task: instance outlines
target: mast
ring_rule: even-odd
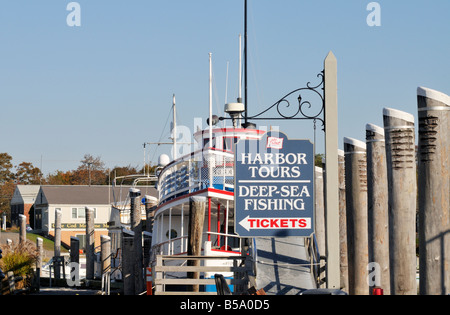
[[[238,87],[238,97],[237,101],[238,103],[242,103],[242,36],[243,35],[239,34],[239,71],[238,78],[239,82]]]
[[[177,133],[176,116],[176,103],[175,94],[173,94],[173,159],[176,160],[177,158]]]
[[[245,120],[245,126],[247,126],[248,120],[248,82],[247,78],[248,70],[247,72],[248,58],[248,38],[247,17],[248,13],[247,6],[247,0],[245,0],[244,16],[244,33],[245,31],[244,38],[244,55],[245,61],[244,59],[245,75],[244,81],[245,87],[245,102],[244,100],[245,106],[245,112],[244,116]]]
[[[212,124],[213,126],[212,119],[212,53],[209,53],[209,65],[210,69],[209,80],[209,137],[210,149],[213,145],[212,140]]]

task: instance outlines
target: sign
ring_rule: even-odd
[[[86,229],[86,223],[62,223],[61,225],[61,229]],[[109,227],[108,224],[94,224],[94,228],[97,229],[106,229]],[[52,229],[54,229],[56,224],[52,223],[51,226]]]
[[[278,132],[269,132],[259,140],[241,140],[236,144],[235,157],[235,221],[236,233],[242,237],[279,237],[296,236],[309,237],[314,231],[314,145],[308,140],[289,140],[285,134]]]

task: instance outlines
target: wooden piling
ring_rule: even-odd
[[[191,197],[190,200],[189,225],[188,228],[188,256],[201,256],[201,252],[204,221],[205,221],[205,217],[206,197]],[[193,279],[199,279],[200,272],[193,272],[188,274],[188,278]],[[188,261],[188,266],[200,266],[200,260],[196,260],[194,261]],[[199,285],[191,285],[191,292],[199,292]]]
[[[62,212],[60,209],[56,209],[55,212],[55,219],[54,234],[55,232],[54,239],[54,256],[56,257],[60,257],[61,255],[61,226]],[[60,279],[61,277],[61,270],[58,266],[58,268],[55,268],[54,272],[55,276],[55,279]]]
[[[71,236],[70,241],[70,261],[75,263],[79,263],[79,257],[80,255],[79,251],[80,247],[80,240],[77,238],[73,236]]]
[[[345,165],[346,198],[347,220],[348,261],[349,281],[349,293],[352,295],[369,295],[369,289],[367,280],[368,274],[368,234],[367,211],[367,182],[366,159],[366,143],[350,138],[344,138]]]
[[[105,235],[101,235],[101,265],[102,275],[111,272],[111,239],[110,237]]]
[[[43,246],[43,239],[39,237],[36,240],[37,255],[36,260],[36,284],[37,290],[39,293],[40,289],[40,282],[42,266],[43,256],[44,251]]]
[[[26,216],[20,214],[19,217],[19,225],[20,229],[19,238],[19,243],[21,244],[25,244],[26,240]]]
[[[416,176],[415,141],[414,115],[389,108],[384,108],[383,115],[385,133],[388,182],[388,194],[389,222],[391,290],[391,295],[417,295],[416,272]]]
[[[450,192],[449,182],[450,164],[449,158],[450,154],[450,97],[440,92],[426,88],[418,87],[419,146],[418,152],[419,214],[419,242],[420,256],[419,260],[420,278],[420,294],[427,295],[450,295],[450,204],[449,200]]]
[[[135,264],[134,257],[134,232],[124,229],[123,228],[122,235],[122,270],[124,286],[124,295],[135,295],[135,273],[134,268]]]
[[[94,215],[95,217],[94,209],[85,206],[86,216],[85,214],[86,224],[86,244],[85,242],[86,250],[86,280],[94,280],[94,258],[95,242],[95,238]]]
[[[366,131],[367,157],[367,175],[368,197],[368,234],[369,262],[378,264],[379,268],[377,275],[379,278],[373,286],[381,287],[385,295],[390,295],[390,280],[389,257],[389,223],[388,198],[386,156],[384,128],[371,124],[366,124]]]
[[[154,211],[156,210],[157,206],[157,198],[151,197],[153,196],[146,195],[145,198],[146,219],[146,231],[150,233],[154,232],[153,231],[154,217]]]
[[[348,292],[349,288],[348,277],[348,262],[347,231],[347,225],[346,204],[346,200],[345,196],[346,192],[345,179],[345,154],[343,150],[338,150],[339,179],[339,227],[340,249],[340,268],[341,290]]]
[[[70,241],[70,262],[73,263],[78,264],[78,267],[73,268],[75,267],[72,266],[68,283],[71,282],[72,285],[79,286],[80,284],[80,272],[79,274],[80,268],[79,260],[80,254],[80,241],[77,237],[71,236]]]
[[[144,281],[143,258],[142,237],[141,207],[140,190],[134,188],[130,188],[131,210],[130,214],[131,222],[131,229],[134,233],[134,263],[135,285],[135,294],[137,295],[145,291],[146,289]]]

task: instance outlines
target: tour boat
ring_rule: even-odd
[[[241,240],[235,233],[234,210],[234,160],[233,145],[236,141],[244,139],[259,139],[264,135],[265,131],[253,129],[231,128],[216,128],[200,131],[194,134],[194,139],[201,149],[179,158],[165,165],[160,172],[157,187],[159,194],[159,202],[154,214],[152,245],[152,257],[154,258],[158,255],[187,255],[188,239],[189,208],[190,198],[194,196],[206,197],[207,202],[204,226],[202,256],[240,256]],[[232,263],[232,261],[223,261],[207,260],[204,264],[211,265]],[[167,160],[167,155],[159,159],[164,165]],[[214,274],[205,274],[205,278],[212,278]],[[230,278],[232,273],[223,275]],[[182,275],[174,275],[175,278]]]

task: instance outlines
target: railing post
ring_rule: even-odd
[[[157,270],[155,273],[155,294],[161,294],[159,293],[163,292],[163,285],[161,285],[159,280],[162,280],[163,278],[163,272],[162,272],[157,269]],[[163,260],[161,255],[158,255],[156,258],[156,266],[157,268],[163,266]]]

